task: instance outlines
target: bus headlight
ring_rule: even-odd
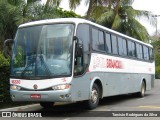
[[[60,90],[69,89],[71,85],[69,84],[64,84],[60,85],[57,85],[52,87],[53,90]]]
[[[22,88],[19,86],[15,85],[11,85],[10,88],[12,90],[20,90]]]

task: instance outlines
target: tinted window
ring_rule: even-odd
[[[115,35],[111,35],[112,41],[112,53],[114,54],[118,54],[117,43],[117,37]]]
[[[104,36],[102,31],[99,31],[99,40],[98,38],[99,42],[98,44],[100,44],[98,46],[99,50],[103,50],[104,51],[105,50],[104,45]]]
[[[150,60],[154,60],[154,58],[153,49],[151,47],[149,50]]]
[[[76,35],[79,39],[79,47],[81,43],[82,44],[84,45],[82,47],[83,51],[82,49],[83,53],[82,54],[77,56],[76,54],[75,56],[75,61],[74,66],[75,64],[74,69],[74,75],[79,75],[83,74],[86,69],[88,65],[89,60],[89,56],[88,53],[90,44],[89,37],[89,25],[85,24],[79,24],[77,29],[77,33]]]
[[[142,45],[138,44],[137,42],[136,45],[136,50],[137,58],[139,59],[143,59],[143,56]]]
[[[122,37],[118,37],[118,50],[119,48],[118,52],[119,50],[119,55],[125,56],[126,54],[127,56],[127,51],[126,40],[121,38]]]
[[[143,47],[144,60],[149,60],[149,52],[148,47],[144,46]]]
[[[92,29],[92,46],[94,50],[102,51],[106,50],[104,48],[104,37],[103,32],[96,29]]]
[[[111,53],[111,41],[110,34],[106,33],[106,49],[107,53]]]
[[[81,41],[82,39],[83,43],[84,51],[89,51],[89,43],[90,45],[89,36],[89,25],[84,24],[80,24],[77,29],[77,36]]]
[[[128,41],[128,55],[131,56],[135,57],[136,56],[135,43],[131,41]]]

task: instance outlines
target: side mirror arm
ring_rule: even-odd
[[[78,48],[77,50],[79,43],[79,38],[76,36],[74,36],[73,39],[73,41],[76,41],[76,51],[75,51],[77,55],[78,51]]]

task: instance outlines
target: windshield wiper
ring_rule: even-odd
[[[40,56],[41,64],[42,62],[45,68],[45,72],[48,73],[49,76],[53,75],[52,74],[49,69],[44,60],[44,58],[42,54],[40,54]]]
[[[25,73],[30,66],[36,62],[36,57],[34,58],[32,58],[32,60],[22,72],[21,75],[22,79],[23,78]]]
[[[52,75],[52,74],[49,69],[45,62],[42,54],[39,55],[41,56],[37,56],[40,57],[40,60],[43,65],[44,65],[45,69],[44,69],[46,73],[50,76]],[[36,61],[37,57],[35,57],[30,63],[31,64],[28,64],[26,68],[22,71],[21,76],[23,78],[25,73],[30,66],[35,63],[36,63]]]

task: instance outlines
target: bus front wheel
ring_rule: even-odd
[[[97,107],[99,103],[99,94],[100,96],[99,87],[98,88],[97,84],[93,84],[92,91],[91,92],[91,96],[90,100],[88,100],[84,103],[86,103],[86,107],[89,109],[93,109]]]
[[[40,105],[44,108],[53,108],[54,104],[54,102],[40,102]]]

